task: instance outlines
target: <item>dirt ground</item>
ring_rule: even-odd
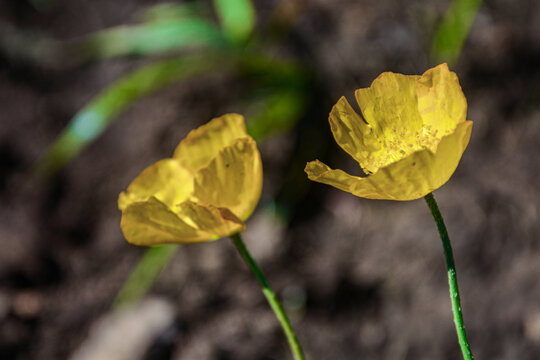
[[[137,67],[142,60],[111,60],[78,66],[49,65],[16,60],[0,51],[0,359],[20,360],[91,359],[122,359],[106,351],[120,344],[131,359],[218,360],[291,359],[286,341],[254,279],[227,238],[205,244],[181,247],[139,308],[114,315],[110,309],[114,297],[145,250],[126,244],[120,231],[116,197],[145,166],[168,155],[190,129],[228,111],[244,112],[236,100],[240,91],[234,76],[218,75],[173,85],[135,104],[58,175],[46,182],[29,177],[29,171],[72,117],[90,99],[113,80]],[[292,132],[271,137],[260,144],[265,168],[265,186],[261,206],[249,221],[244,239],[285,305],[308,359],[452,360],[461,358],[451,317],[444,260],[436,228],[424,201],[401,202],[369,201],[307,180],[301,164],[318,157],[335,167],[355,172],[355,164],[333,142],[327,121],[329,109],[341,95],[351,96],[355,88],[366,87],[383,70],[419,75],[429,67],[428,52],[431,36],[449,1],[350,1],[312,0],[279,51],[310,67],[317,92],[308,112]],[[471,141],[453,178],[435,194],[453,240],[465,321],[476,360],[540,360],[540,161],[540,2],[495,0],[483,4],[459,61],[452,69],[457,72],[469,105],[468,118],[475,121]],[[38,12],[23,0],[1,0],[0,22],[20,30],[27,30],[65,40],[107,27],[131,22],[138,11],[156,1],[58,0],[50,12]],[[268,207],[276,197],[291,206],[290,220],[286,225]],[[275,1],[255,2],[262,22],[269,16]],[[312,154],[315,133],[323,142],[324,153]]]

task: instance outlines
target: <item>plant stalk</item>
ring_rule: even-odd
[[[441,238],[445,256],[448,275],[449,289],[453,315],[455,325],[458,339],[464,360],[474,360],[467,337],[464,324],[458,286],[453,253],[447,230],[435,199],[432,193],[428,193],[424,198],[432,214],[437,226]]]
[[[288,318],[276,295],[270,287],[266,279],[258,266],[250,254],[241,238],[240,234],[235,234],[230,237],[238,251],[248,266],[252,271],[260,284],[262,288],[262,291],[275,314],[287,338],[294,360],[304,360],[304,356],[300,345]]]

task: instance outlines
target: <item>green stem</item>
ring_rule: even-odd
[[[131,305],[139,301],[146,293],[176,253],[179,247],[178,245],[162,245],[148,248],[145,253],[131,273],[119,292],[113,304],[113,308],[117,309],[127,305]]]
[[[295,360],[304,360],[304,356],[300,344],[299,344],[293,329],[287,316],[277,297],[270,287],[265,277],[247,249],[239,234],[233,234],[231,239],[242,257],[253,273],[262,287],[262,290],[267,300],[275,314],[282,327],[288,341],[292,353]]]
[[[465,329],[461,306],[454,259],[451,245],[447,230],[435,199],[432,193],[428,193],[424,198],[434,218],[442,241],[448,274],[449,289],[452,306],[452,310],[458,339],[461,349],[464,360],[474,360],[473,356],[471,352]]]

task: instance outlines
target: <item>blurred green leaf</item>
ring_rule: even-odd
[[[246,42],[252,33],[256,23],[256,13],[252,3],[250,0],[214,0],[214,5],[224,34],[232,43],[239,44]]]
[[[135,26],[121,26],[100,31],[83,39],[74,42],[71,47],[71,52],[76,56],[86,59],[92,59],[109,58],[123,56],[136,56],[167,52],[184,48],[209,46],[218,47],[227,45],[219,29],[209,22],[201,19],[193,18],[185,19],[156,22]]]
[[[103,91],[79,111],[38,164],[36,170],[39,175],[50,175],[63,167],[72,159],[89,143],[102,133],[118,114],[143,97],[161,88],[184,79],[207,74],[212,71],[227,69],[228,60],[224,57],[207,54],[162,61],[144,67],[120,79]]]
[[[246,52],[244,52],[240,58],[238,67],[240,75],[247,79],[251,79],[258,89],[263,89],[267,87],[289,89],[287,90],[309,91],[309,84],[310,74],[304,66],[298,62]]]
[[[247,123],[247,129],[251,136],[257,140],[270,135],[287,131],[294,127],[304,110],[306,102],[304,93],[290,90],[282,90],[267,97],[261,100],[253,102],[248,110]]]
[[[112,308],[117,308],[134,303],[143,296],[150,288],[160,274],[176,253],[179,247],[178,245],[165,245],[148,248],[143,256],[134,269],[118,294]]]
[[[238,67],[240,75],[252,83],[253,89],[250,94],[246,117],[247,121],[248,133],[258,141],[273,134],[287,131],[294,127],[304,112],[308,100],[310,79],[309,74],[298,62],[245,52],[242,56]]]
[[[432,45],[431,58],[433,63],[447,62],[452,65],[456,63],[459,57],[462,48],[483,0],[453,0],[448,9],[444,18],[437,31]]]

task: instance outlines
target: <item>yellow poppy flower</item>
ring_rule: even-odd
[[[179,243],[184,244],[209,241],[234,234],[245,230],[244,220],[248,218],[257,205],[262,189],[262,163],[255,141],[247,134],[243,116],[236,114],[226,114],[190,132],[186,138],[182,140],[175,150],[172,158],[163,159],[148,167],[119,195],[118,206],[122,212],[121,229],[127,241],[135,245],[147,246],[170,243]]]
[[[413,200],[424,196],[446,183],[455,170],[469,141],[473,122],[466,120],[467,104],[456,74],[448,69],[447,64],[441,64],[425,72],[422,76],[414,75],[410,76],[388,72],[383,73],[367,88],[356,90],[355,94],[361,113],[357,113],[343,96],[331,110],[329,120],[332,132],[338,145],[356,160],[368,177],[352,176],[340,170],[333,170],[318,160],[308,163],[305,170],[311,180],[330,185],[359,197],[374,199],[403,200]]]

